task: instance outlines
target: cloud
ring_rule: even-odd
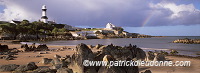
[[[179,25],[185,25],[200,24],[199,18],[200,16],[200,12],[199,10],[195,8],[193,4],[177,4],[172,2],[168,2],[160,1],[162,2],[153,3],[152,1],[140,0],[125,0],[127,1],[119,0],[106,0],[83,0],[85,1],[79,0],[58,0],[60,1],[52,0],[42,0],[38,1],[34,0],[35,1],[25,0],[2,0],[1,4],[0,5],[4,5],[6,7],[3,11],[5,12],[1,13],[0,14],[0,20],[6,20],[8,21],[13,19],[18,20],[28,19],[28,20],[32,21],[36,21],[40,19],[41,15],[41,7],[44,3],[47,7],[47,13],[49,20],[54,20],[58,23],[64,23],[75,26],[93,26],[97,27],[100,26],[100,27],[104,26],[109,22],[110,22],[118,26],[126,27],[130,27],[151,26],[158,26]]]
[[[196,24],[200,24],[200,20],[199,22],[200,16],[200,10],[196,9],[193,4],[182,4],[178,5],[174,3],[169,2],[171,3],[166,2],[168,3],[164,2],[160,2],[162,3],[152,4],[150,4],[150,7],[153,9],[155,9],[155,14],[158,11],[164,11],[161,13],[165,13],[163,14],[167,16],[159,16],[160,18],[164,18],[162,17],[167,18],[163,21],[168,21],[166,22],[168,23],[164,25],[179,25],[177,24],[184,25],[189,25]]]

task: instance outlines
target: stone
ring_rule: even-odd
[[[61,56],[56,54],[55,56],[54,54],[54,58],[61,58]]]
[[[29,47],[29,51],[34,51],[36,48],[35,43],[34,43]]]
[[[154,53],[155,56],[153,61],[165,61],[166,60],[164,55],[159,53]]]
[[[139,59],[144,60],[146,56],[146,55],[144,51],[136,46],[129,45],[128,47],[124,46],[126,47],[116,46],[115,46],[112,44],[107,46],[106,46],[102,48],[101,49],[101,53],[99,54],[98,55],[99,58],[96,60],[102,60],[103,56],[106,55],[110,55],[116,59],[117,60],[126,60],[128,58],[132,58],[130,59],[136,58],[138,61]]]
[[[34,57],[44,57],[41,55],[37,55]]]
[[[22,52],[31,51],[28,46],[27,44],[22,44],[20,49],[19,47],[18,50],[18,51]]]
[[[25,71],[34,70],[38,68],[38,67],[34,62],[30,62],[26,65],[20,65],[16,70],[16,71],[20,71],[24,72]]]
[[[6,60],[14,60],[14,58],[17,58],[10,54],[7,55],[2,58]]]
[[[56,73],[73,73],[72,69],[66,68],[59,68]]]
[[[52,69],[57,69],[62,68],[62,64],[56,64],[50,67]]]
[[[0,66],[0,70],[1,72],[8,71],[14,71],[18,66],[19,68],[19,65],[13,64],[9,64],[7,65],[2,65]]]
[[[27,44],[23,44],[22,43],[21,48],[28,48],[28,45]]]
[[[80,43],[82,44],[78,44],[74,50],[75,51],[71,58],[71,61],[69,65],[65,67],[68,67],[72,69],[74,73],[107,73],[139,73],[139,71],[138,66],[133,66],[127,67],[121,66],[117,67],[101,66],[94,67],[92,66],[83,66],[83,64],[82,64],[84,60],[96,61],[108,61],[125,60],[129,60],[129,61],[134,59],[135,58],[137,60],[144,60],[146,56],[146,54],[143,50],[139,48],[135,45],[131,45],[123,47],[119,46],[116,46],[112,44],[107,46],[103,46],[99,47],[99,50],[101,50],[94,53],[91,50],[86,44]],[[66,63],[66,59],[67,59],[66,57],[64,62]],[[64,65],[64,63],[61,64]],[[98,44],[97,46],[99,46]],[[62,59],[61,61],[63,61]]]
[[[25,48],[18,48],[17,50],[20,52],[25,52],[29,49]]]
[[[83,63],[84,60],[90,60],[90,61],[94,60],[94,55],[92,51],[91,52],[91,48],[90,50],[87,45],[82,43],[77,45],[75,51],[74,49],[75,52],[72,56],[72,60],[69,66],[72,67],[74,73],[77,73],[75,72],[80,73],[86,73],[86,71],[88,71],[92,73],[94,70],[95,72],[95,68],[93,67],[84,67],[82,63]],[[74,67],[76,68],[73,68]]]
[[[40,63],[45,64],[49,64],[52,60],[53,59],[43,58],[40,62]]]
[[[56,58],[52,58],[54,59],[50,62],[52,65],[61,64],[61,63],[60,59]]]
[[[88,48],[93,48],[93,46],[92,45],[88,45]]]
[[[0,52],[6,51],[10,50],[8,48],[8,45],[1,45],[0,43]]]
[[[137,48],[136,52],[137,51],[136,57],[139,61],[139,59],[144,60],[146,56],[146,54],[142,49],[138,48]]]
[[[147,70],[143,73],[153,73],[149,70]]]
[[[103,46],[102,44],[98,44],[94,47],[97,49],[98,49]]]
[[[47,67],[42,67],[44,68],[38,68],[32,73],[56,73],[56,70],[55,69],[51,69]]]
[[[46,44],[42,44],[38,45],[38,47],[34,50],[39,51],[49,51],[49,50]]]
[[[173,55],[177,55],[178,53],[179,52],[175,50],[171,50],[170,54]]]
[[[153,61],[155,56],[153,53],[154,52],[149,51],[147,53],[146,51],[146,56],[145,60],[148,61]]]
[[[48,52],[39,52],[39,54],[48,54]]]

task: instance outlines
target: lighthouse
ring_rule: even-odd
[[[42,14],[41,21],[45,23],[47,23],[48,16],[47,18],[46,13],[47,10],[45,5],[43,5],[42,8]]]

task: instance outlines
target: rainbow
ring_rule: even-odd
[[[145,19],[142,23],[141,27],[143,27],[149,23],[153,15],[153,13],[150,13]]]

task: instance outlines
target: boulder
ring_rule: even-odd
[[[40,62],[40,63],[45,64],[49,64],[52,60],[53,59],[43,58]]]
[[[21,52],[25,52],[29,49],[25,48],[19,48],[18,51]]]
[[[106,66],[101,66],[99,70],[98,69],[98,73],[139,73],[139,70],[137,66],[110,66],[112,67]],[[115,57],[114,59],[111,55],[106,55],[103,57],[103,61],[107,61],[107,62],[111,61],[115,61]],[[128,61],[133,60],[129,58],[125,61]]]
[[[149,51],[147,53],[146,51],[146,56],[145,60],[148,61],[153,61],[155,56],[153,53],[154,52]]]
[[[90,50],[87,45],[82,43],[80,45],[79,43],[76,47],[75,52],[72,56],[72,60],[70,64],[70,65],[73,69],[73,72],[76,73],[76,72],[79,73],[91,72],[92,73],[92,71],[95,71],[95,68],[93,67],[87,67],[83,66],[83,61],[86,60],[92,60],[90,61],[94,60],[94,55],[92,51],[91,52],[91,48]],[[76,68],[73,68],[74,67]]]
[[[38,66],[33,62],[31,62],[26,65],[20,65],[16,70],[16,71],[20,71],[24,72],[25,71],[34,70],[38,68]]]
[[[54,58],[61,58],[61,56],[56,54],[55,56],[54,54]]]
[[[61,64],[61,62],[59,58],[52,58],[54,59],[50,62],[52,65]]]
[[[101,44],[97,44],[95,47],[95,49],[98,49],[104,45]]]
[[[36,48],[35,43],[34,43],[29,47],[29,51],[34,51]]]
[[[88,48],[93,48],[95,46],[91,45],[88,45]]]
[[[62,68],[62,64],[56,64],[54,65],[53,65],[49,68],[53,69],[57,69]]]
[[[122,68],[115,66],[110,66],[112,67],[106,66],[101,66],[99,70],[98,69],[98,73],[121,73],[125,72]],[[114,61],[114,58],[110,55],[106,55],[103,57],[103,61],[108,61],[106,62],[113,61]]]
[[[177,55],[179,52],[175,50],[171,50],[170,54],[173,55]]]
[[[23,52],[30,51],[28,45],[27,44],[23,44],[22,43],[21,48],[18,49],[18,51]]]
[[[23,44],[22,43],[21,48],[29,48],[27,44]]]
[[[110,55],[116,59],[117,60],[125,60],[129,58],[134,59],[132,58],[136,58],[138,61],[139,59],[144,60],[146,56],[146,55],[144,51],[136,46],[129,45],[128,47],[124,46],[126,47],[116,46],[115,46],[112,44],[110,45],[109,45],[105,47],[104,46],[101,50],[101,52],[102,53],[98,54],[97,58],[96,56],[97,60],[102,60],[103,56],[106,55]]]
[[[1,45],[0,43],[0,52],[7,51],[9,50],[7,45]]]
[[[164,55],[159,53],[154,53],[155,56],[153,61],[165,61],[166,60]]]
[[[10,64],[8,65],[2,65],[0,66],[0,70],[1,72],[8,71],[13,71],[18,67],[20,66],[15,64]]]
[[[33,56],[37,58],[38,57],[44,57],[41,55],[35,55],[37,56]]]
[[[38,68],[35,70],[33,70],[35,71],[31,73],[56,73],[56,70],[55,69],[51,69],[47,67],[41,67],[43,68]]]
[[[56,73],[73,73],[72,69],[66,68],[62,67],[64,68],[59,68]]]
[[[46,44],[40,44],[42,45],[38,45],[38,47],[34,50],[39,51],[48,51],[49,50]]]
[[[153,73],[149,70],[147,70],[143,73]]]
[[[15,57],[12,55],[8,55],[3,58],[6,60],[14,60]]]
[[[134,51],[137,51],[136,56],[137,60],[144,60],[146,56],[146,53],[142,50],[143,49],[137,48],[138,49]]]

